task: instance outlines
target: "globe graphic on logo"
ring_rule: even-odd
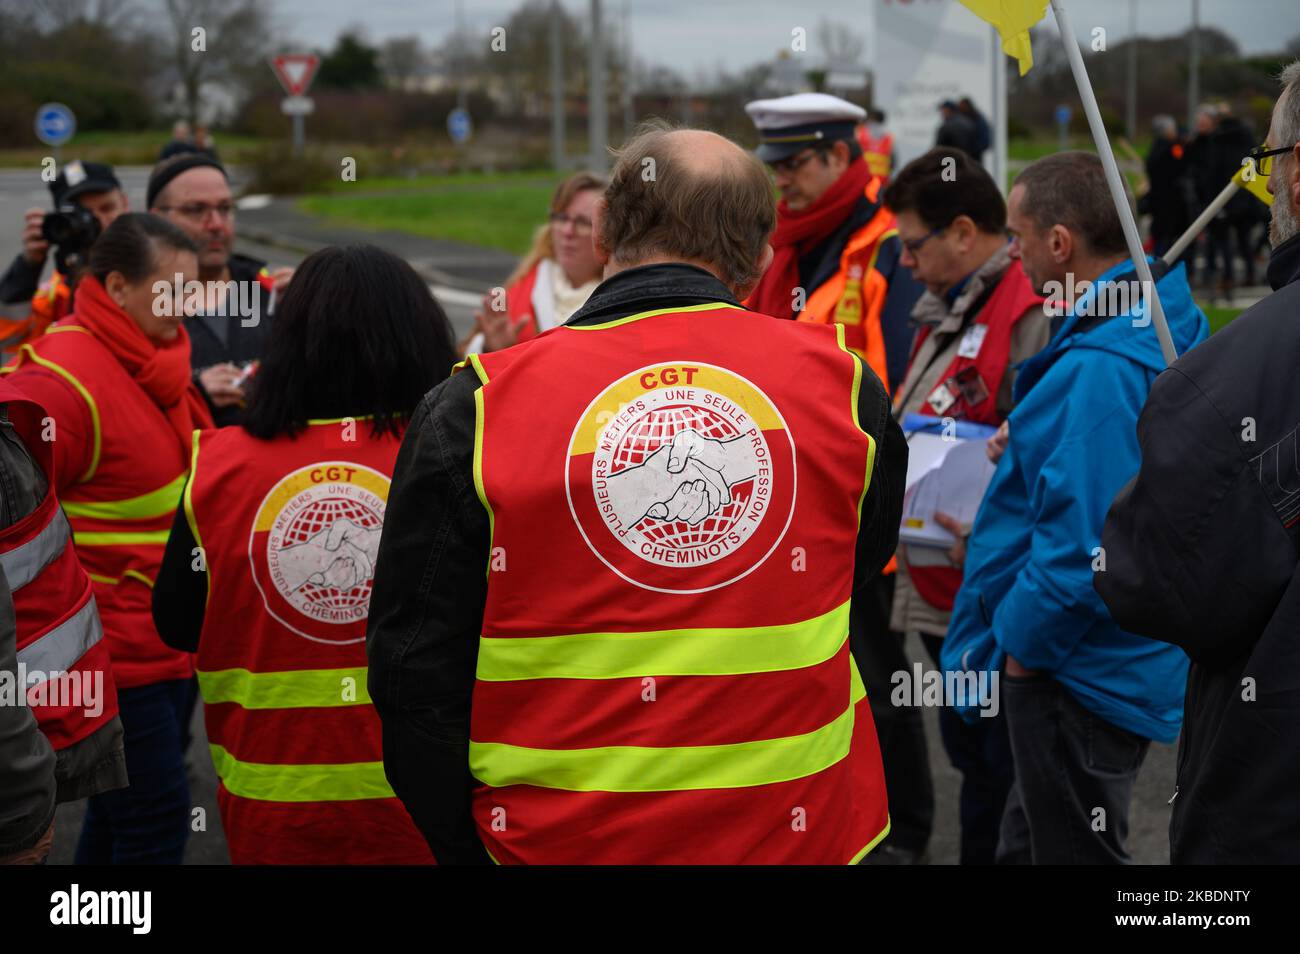
[[[320,534],[328,532],[338,521],[347,520],[367,530],[381,527],[382,517],[351,499],[338,497],[313,501],[294,517],[283,535],[283,548],[305,543]],[[359,585],[346,590],[316,584],[309,581],[303,584],[299,592],[309,602],[333,608],[348,609],[368,606],[373,580],[368,579]]]
[[[679,431],[692,428],[703,437],[726,442],[739,436],[739,432],[729,421],[708,408],[688,405],[673,405],[651,410],[626,431],[611,460],[611,475],[641,464],[662,446],[668,444]],[[730,490],[733,500],[694,526],[682,521],[661,521],[648,517],[642,518],[634,527],[651,542],[676,549],[710,544],[724,537],[743,514],[753,489],[753,480],[734,484]]]

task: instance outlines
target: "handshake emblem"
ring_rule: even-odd
[[[755,476],[757,470],[753,455],[742,436],[726,441],[707,438],[692,427],[678,432],[637,466],[630,467],[609,476],[609,492],[615,515],[624,528],[631,528],[646,517],[663,522],[681,521],[693,527],[732,502],[732,487]]]
[[[278,556],[278,567],[288,591],[293,592],[308,584],[346,591],[365,584],[373,577],[382,529],[362,527],[348,518],[341,518],[304,542],[282,549]]]

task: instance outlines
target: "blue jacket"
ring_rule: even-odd
[[[1137,473],[1141,461],[1135,426],[1149,390],[1165,364],[1146,306],[1078,332],[1099,285],[1133,270],[1129,261],[1106,271],[1088,294],[1082,296],[1044,350],[1022,364],[1014,390],[1017,406],[1010,416],[1010,440],[979,509],[968,547],[963,584],[957,596],[940,662],[947,672],[1000,671],[1007,653],[1029,669],[1047,671],[1090,711],[1113,724],[1147,738],[1171,743],[1179,734],[1188,661],[1182,649],[1121,630],[1092,586],[1093,564],[1105,558],[1099,549],[1105,516],[1116,493]],[[1157,290],[1179,354],[1208,337],[1208,323],[1193,299],[1181,264],[1157,283]],[[974,700],[955,699],[959,713],[972,722],[979,716]]]

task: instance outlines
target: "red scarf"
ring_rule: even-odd
[[[860,158],[849,164],[845,171],[814,203],[801,211],[791,211],[783,199],[778,205],[777,227],[771,239],[774,255],[773,261],[746,302],[749,308],[760,313],[780,317],[790,316],[793,311],[793,291],[800,283],[798,266],[800,258],[808,253],[846,221],[871,180],[871,174],[865,162]]]
[[[184,327],[179,327],[177,337],[166,344],[157,344],[109,297],[102,284],[92,276],[87,275],[79,281],[75,297],[75,311],[70,321],[85,328],[106,347],[164,414],[180,439],[184,450],[189,451],[194,429],[214,427],[213,420],[205,402],[191,380],[190,343]]]

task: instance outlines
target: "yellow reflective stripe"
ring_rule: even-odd
[[[841,323],[834,323],[838,346],[849,356],[853,366],[853,380],[851,388],[851,407],[852,419],[856,428],[866,436],[868,441],[868,451],[863,489],[858,502],[858,518],[860,527],[862,510],[874,471],[874,460],[876,452],[876,443],[873,437],[867,433],[861,422],[859,413],[860,393],[865,359],[860,360],[846,345],[844,327]]]
[[[482,384],[488,383],[489,379],[488,373],[482,363],[480,356],[477,354],[471,354],[464,363],[468,363],[474,371]]]
[[[685,629],[634,633],[587,633],[544,637],[480,638],[476,677],[488,682],[533,679],[604,679],[676,675],[728,675],[791,670],[816,665],[836,655],[848,636],[849,602],[825,614],[799,623],[746,628]]]
[[[115,519],[145,519],[163,516],[173,513],[187,477],[187,473],[182,473],[167,484],[153,491],[132,498],[108,501],[62,501],[65,512],[71,517],[79,517],[110,520]]]
[[[486,495],[483,477],[483,466],[482,455],[484,439],[484,415],[483,390],[481,386],[474,391],[475,411],[475,433],[472,470],[474,483],[477,494],[487,513],[489,520],[489,557],[488,564],[485,568],[485,575],[491,573],[492,553],[492,540],[494,539],[495,521],[494,513]],[[487,378],[477,361],[473,361],[475,369],[480,375],[481,381],[486,382]]]
[[[367,667],[358,667],[322,670],[304,670],[255,673],[243,668],[197,672],[200,689],[206,704],[233,702],[247,709],[280,709],[366,705],[371,704],[367,684]],[[345,693],[352,694],[355,698],[345,698]]]
[[[886,824],[883,830],[874,838],[860,851],[854,855],[847,864],[856,865],[888,835],[892,826],[892,818],[887,814]]]
[[[189,475],[182,494],[182,504],[188,525],[192,534],[195,544],[199,549],[206,580],[205,605],[206,610],[212,594],[211,573],[205,553],[193,507],[192,492],[198,469],[201,430],[195,429],[192,434],[192,445]]]
[[[306,424],[315,426],[324,425],[337,424],[349,421],[373,420],[374,415],[360,415],[340,418],[326,419],[308,419]]]
[[[724,302],[715,302],[692,306],[663,308],[639,313],[602,323],[577,325],[562,325],[561,327],[574,331],[585,331],[606,329],[638,320],[659,315],[671,313],[683,313],[725,309],[742,312],[746,309]]]
[[[276,764],[245,762],[235,759],[219,744],[209,744],[215,769],[222,782],[231,794],[245,798],[266,801],[295,802],[345,801],[395,797],[385,778],[383,761],[333,764]]]
[[[93,439],[91,460],[86,471],[78,478],[78,483],[84,483],[90,480],[97,470],[101,452],[101,426],[99,413],[96,402],[90,393],[78,379],[63,367],[54,362],[38,356],[31,344],[25,344],[19,348],[19,355],[25,354],[37,365],[55,373],[72,385],[85,401],[91,414],[93,429]],[[47,334],[63,331],[84,330],[72,325],[48,329]]]
[[[169,530],[153,531],[128,531],[116,532],[82,531],[74,530],[73,538],[77,546],[100,546],[166,544],[169,536]]]
[[[155,587],[154,580],[139,571],[128,569],[121,578],[115,578],[87,571],[87,576],[93,581],[109,585],[118,585],[125,579],[135,579],[144,583],[151,588]]]
[[[854,705],[866,695],[854,665],[850,667],[853,673],[850,703],[840,716],[820,728],[801,735],[734,744],[670,747],[614,746],[564,750],[531,748],[500,743],[470,742],[470,766],[472,774],[486,785],[497,787],[519,784],[573,791],[638,792],[750,787],[792,780],[821,772],[845,758],[850,751],[855,717]]]

